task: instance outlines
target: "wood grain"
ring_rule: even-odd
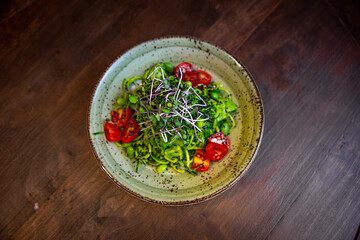
[[[0,4],[0,115],[0,239],[194,239],[320,239],[354,239],[358,234],[360,219],[360,55],[358,26],[360,21],[358,3],[350,1],[294,1],[272,0],[240,1],[154,1],[150,4],[146,1],[91,1],[77,0],[69,2],[36,0],[38,1],[11,1]],[[123,52],[134,45],[153,38],[171,35],[189,35],[202,38],[226,49],[243,62],[254,76],[263,98],[265,113],[265,131],[261,147],[254,163],[244,177],[232,188],[215,199],[193,206],[183,207],[163,207],[141,201],[120,190],[99,167],[91,151],[86,132],[87,110],[93,88],[107,67]]]

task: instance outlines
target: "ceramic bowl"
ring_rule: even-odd
[[[262,102],[260,94],[253,79],[245,67],[227,52],[211,44],[200,40],[187,37],[173,37],[152,40],[136,46],[126,52],[109,67],[98,83],[93,94],[89,109],[88,130],[92,149],[101,167],[119,187],[136,197],[149,202],[167,205],[184,205],[198,203],[213,198],[226,190],[238,181],[254,159],[262,137],[264,119]],[[211,74],[213,80],[219,82],[232,93],[234,103],[240,107],[235,116],[237,124],[230,134],[231,147],[226,157],[216,163],[212,162],[209,171],[200,173],[196,176],[187,173],[179,174],[170,169],[160,174],[155,171],[154,167],[142,165],[138,173],[135,172],[135,161],[126,156],[124,150],[113,143],[107,141],[104,135],[93,135],[94,132],[103,131],[104,121],[110,117],[110,112],[116,105],[115,101],[122,93],[122,83],[123,79],[143,74],[144,70],[159,62],[170,62],[176,65],[184,61],[192,63],[195,68],[204,70]]]

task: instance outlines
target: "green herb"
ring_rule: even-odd
[[[93,135],[105,134],[105,132],[94,132]]]
[[[136,97],[132,96],[130,96],[129,99],[130,102],[133,103],[137,103],[138,101],[138,99]]]

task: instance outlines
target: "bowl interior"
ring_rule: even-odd
[[[178,37],[174,38],[167,38],[150,41],[139,45],[131,49],[114,62],[106,72],[100,81],[94,93],[89,112],[89,134],[93,149],[102,167],[118,185],[136,197],[155,203],[174,205],[192,204],[212,198],[225,190],[238,180],[251,161],[254,157],[260,142],[263,128],[263,115],[261,98],[254,82],[244,67],[226,52],[208,43],[188,38]],[[159,175],[152,166],[140,166],[139,174],[135,172],[135,162],[127,157],[122,149],[113,143],[107,142],[104,135],[92,135],[93,132],[103,131],[104,121],[110,117],[110,112],[116,105],[115,100],[123,93],[122,84],[123,79],[143,74],[144,70],[159,62],[170,62],[176,65],[184,61],[192,63],[196,69],[201,69],[210,73],[214,81],[219,82],[232,93],[233,100],[239,108],[235,116],[237,125],[231,132],[229,136],[231,143],[230,150],[226,157],[219,162],[211,163],[210,170],[194,176],[186,173],[180,174],[170,169]]]

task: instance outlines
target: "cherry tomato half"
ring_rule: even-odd
[[[112,110],[111,113],[111,120],[113,123],[117,123],[119,119],[119,115],[118,111]]]
[[[192,169],[198,172],[203,172],[208,170],[210,165],[210,160],[209,158],[203,150],[197,149],[197,150],[194,157],[192,165]]]
[[[114,124],[112,124],[108,122],[106,122],[104,128],[105,135],[107,140],[111,142],[118,142],[122,140],[123,136],[123,132]]]
[[[207,86],[210,84],[211,80],[211,75],[206,72],[201,70],[197,70],[196,72],[195,70],[195,74],[196,74],[198,79],[196,83],[197,84],[203,84]]]
[[[184,62],[175,67],[174,72],[176,78],[180,78],[181,76],[180,70],[184,75],[186,72],[190,72],[194,71],[194,70],[193,66],[190,63]]]
[[[192,83],[192,87],[195,87],[196,86],[198,81],[199,81],[198,77],[195,72],[186,72],[183,76],[182,81],[186,82],[189,81]]]
[[[229,149],[227,146],[219,144],[213,142],[209,142],[211,143],[208,143],[205,149],[206,153],[211,160],[215,162],[222,159],[227,153]]]
[[[131,116],[131,108],[125,108],[127,109],[123,109],[117,110],[118,116],[118,118],[114,112],[114,118],[116,121],[116,117],[117,118],[117,122],[113,121],[113,110],[112,113],[112,120],[114,123],[117,123],[117,126],[120,128],[125,126],[129,120]]]
[[[203,84],[207,86],[210,84],[211,80],[211,75],[206,72],[201,70],[198,70],[194,72],[186,72],[183,77],[182,80],[185,81],[189,81],[192,83],[192,87],[196,87],[199,84]],[[202,85],[198,87],[201,89],[203,89]]]
[[[129,143],[131,142],[138,136],[139,132],[139,126],[137,122],[133,119],[130,119],[126,125],[124,131],[122,142],[125,143]]]
[[[216,143],[218,144],[227,146],[229,149],[230,144],[230,140],[225,136],[223,132],[219,132],[219,133],[214,134],[208,138],[207,143],[214,142],[212,143]]]

